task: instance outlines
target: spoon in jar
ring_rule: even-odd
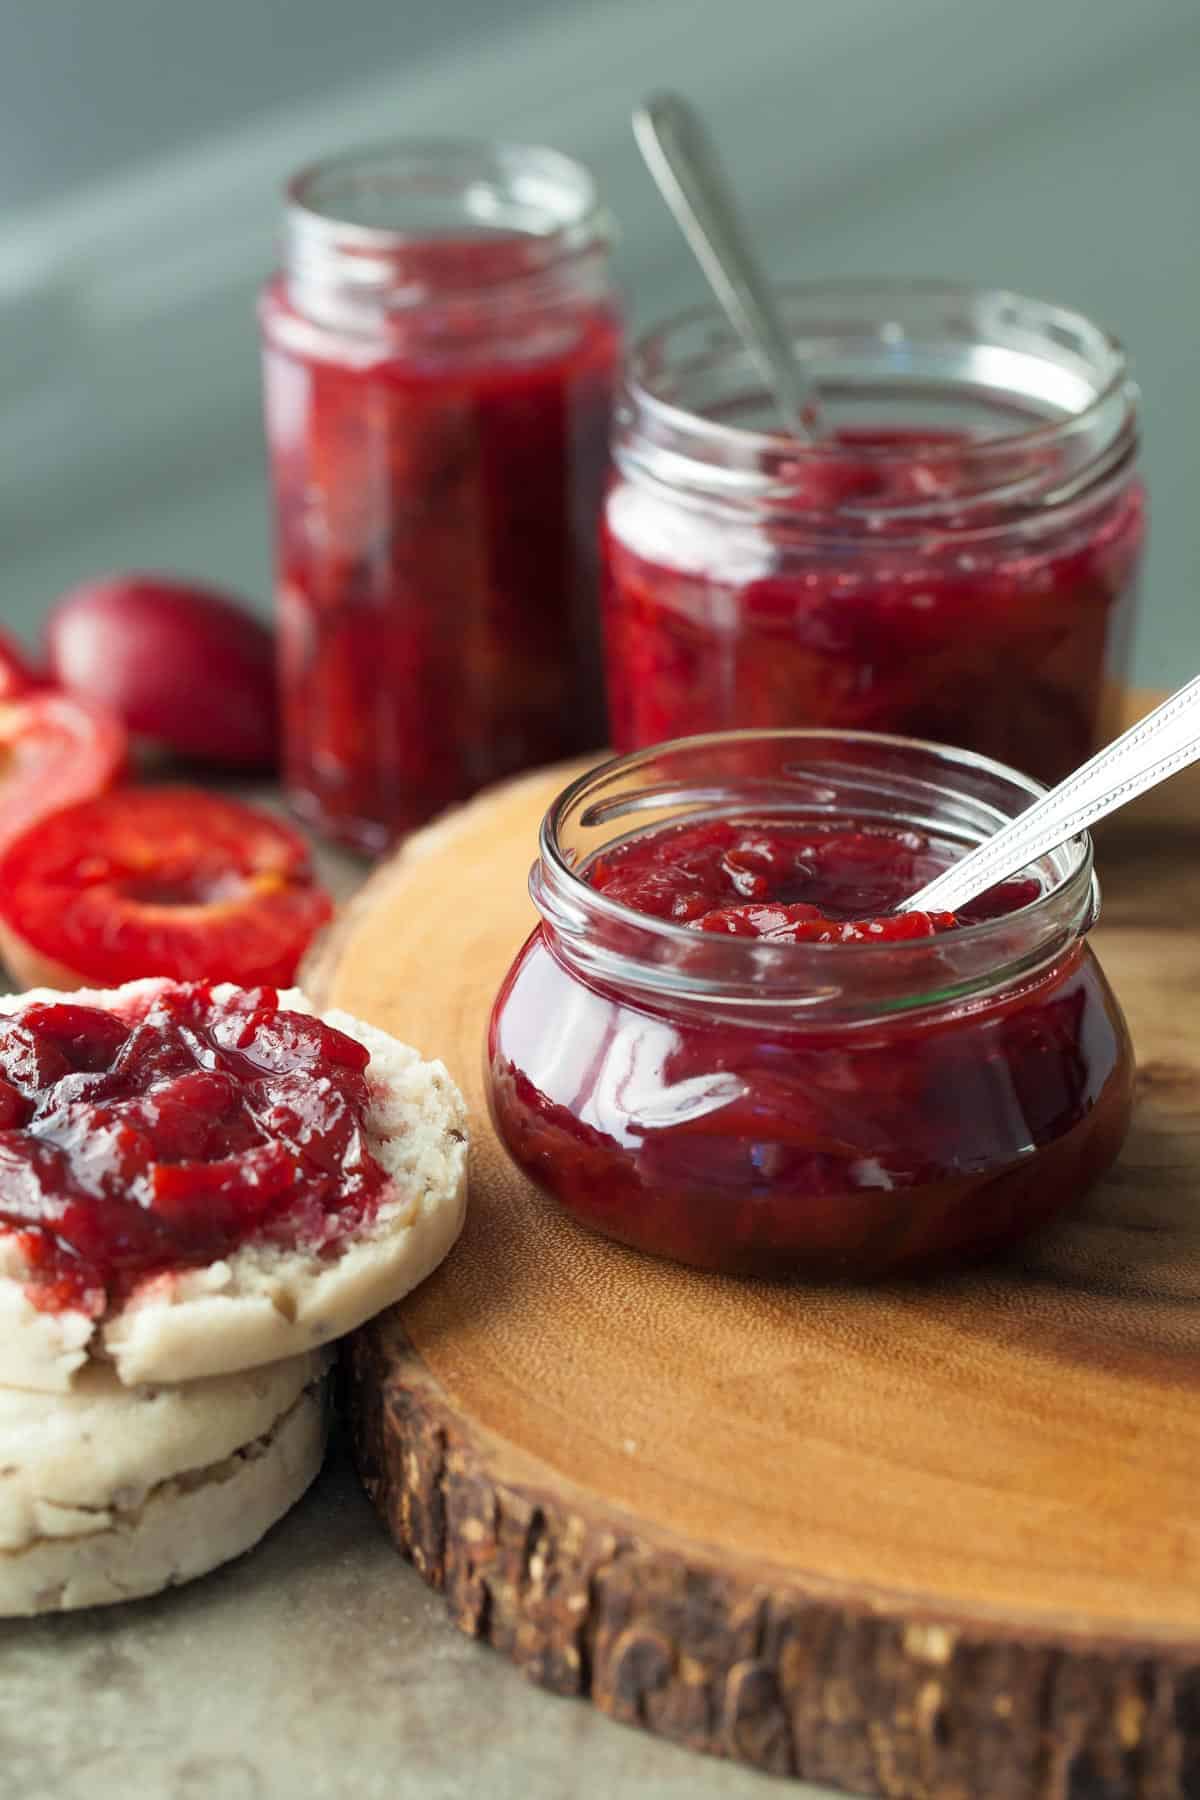
[[[789,431],[803,443],[820,436],[820,416],[815,394],[796,361],[793,343],[769,284],[747,238],[732,195],[698,113],[680,95],[661,93],[648,97],[633,113],[633,131],[647,166],[722,307],[754,361]]]
[[[900,905],[896,911],[958,911],[997,884],[1010,878],[1041,857],[1200,757],[1200,675],[1188,683],[1014,819]]]

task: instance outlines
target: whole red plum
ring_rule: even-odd
[[[278,739],[274,640],[270,630],[241,603],[226,595],[194,583],[156,574],[123,574],[87,582],[65,593],[52,608],[45,633],[50,678],[63,686],[107,704],[120,715],[131,732],[185,758],[233,768],[266,769],[276,764]]]

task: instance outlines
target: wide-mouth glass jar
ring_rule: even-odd
[[[506,976],[490,1020],[486,1053],[489,1102],[499,1135],[520,1168],[584,1224],[638,1248],[708,1269],[857,1279],[919,1269],[1009,1246],[1080,1197],[1115,1158],[1129,1124],[1133,1061],[1123,1017],[1085,937],[1099,907],[1089,839],[1082,836],[1027,871],[1027,898],[1016,910],[916,941],[814,944],[720,935],[634,910],[588,881],[599,860],[670,829],[722,821],[821,831],[838,825],[934,845],[947,862],[982,840],[1042,791],[1032,779],[971,753],[884,735],[786,731],[716,734],[668,744],[607,763],[570,786],[546,813],[530,888],[542,918]]]
[[[811,446],[781,435],[745,351],[715,313],[692,312],[643,338],[633,351],[618,406],[605,526],[605,625],[612,742],[619,751],[711,729],[816,726],[896,732],[960,744],[1055,782],[1112,732],[1123,682],[1145,526],[1145,496],[1137,475],[1138,397],[1120,344],[1077,312],[1020,296],[937,283],[850,281],[785,288],[781,299],[798,356],[817,385],[824,430]]]
[[[281,269],[262,295],[266,422],[275,504],[286,786],[307,820],[369,852],[483,784],[523,767],[604,742],[595,533],[604,480],[611,399],[620,351],[620,318],[609,267],[610,223],[587,171],[552,150],[487,143],[406,143],[319,164],[289,186]]]

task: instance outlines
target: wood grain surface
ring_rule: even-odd
[[[1182,776],[1103,832],[1104,915],[1094,941],[1130,1017],[1141,1069],[1134,1129],[1120,1164],[1087,1204],[1006,1265],[953,1280],[853,1291],[736,1282],[665,1265],[588,1235],[539,1196],[504,1158],[482,1104],[481,1037],[492,996],[533,915],[524,888],[540,812],[571,771],[557,769],[500,788],[425,833],[369,881],[309,970],[319,995],[445,1057],[473,1109],[472,1203],[465,1238],[439,1274],[355,1341],[346,1373],[359,1471],[396,1542],[447,1599],[457,1624],[501,1647],[546,1687],[589,1697],[615,1716],[761,1767],[888,1795],[1116,1797],[1200,1793],[1200,1028],[1200,779]]]

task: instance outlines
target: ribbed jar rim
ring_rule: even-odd
[[[523,296],[558,279],[563,266],[608,248],[613,234],[612,221],[588,169],[552,147],[464,138],[396,140],[323,159],[300,170],[287,184],[282,263],[289,286],[309,316],[322,316],[333,293],[342,312],[351,306],[388,315],[459,300],[501,308],[518,289]]]
[[[1139,397],[1124,347],[1115,336],[1074,309],[1011,292],[944,281],[864,277],[780,285],[778,299],[800,363],[814,382],[826,419],[925,429],[926,441],[839,442],[829,436],[803,444],[774,426],[768,397],[747,352],[716,308],[695,307],[646,332],[632,347],[617,408],[613,452],[620,468],[677,490],[745,506],[780,506],[794,512],[834,510],[809,498],[839,490],[827,478],[849,460],[879,476],[864,497],[840,492],[835,511],[845,522],[911,519],[915,526],[976,508],[1061,505],[1132,465],[1139,442]],[[927,476],[926,489],[896,478],[916,460]],[[940,424],[950,436],[964,419],[967,441],[935,441]]]
[[[665,823],[724,817],[864,820],[917,829],[962,843],[964,852],[1046,792],[1041,784],[997,761],[954,747],[883,733],[796,730],[719,732],[675,740],[611,760],[577,778],[554,799],[543,819],[529,888],[556,952],[589,980],[655,1001],[804,1017],[806,1022],[848,1023],[927,1008],[947,1008],[1032,981],[1078,943],[1097,917],[1099,901],[1090,837],[1084,833],[1033,865],[1043,892],[1019,910],[928,939],[841,944],[784,944],[706,933],[635,911],[583,880],[583,872],[598,852]]]

